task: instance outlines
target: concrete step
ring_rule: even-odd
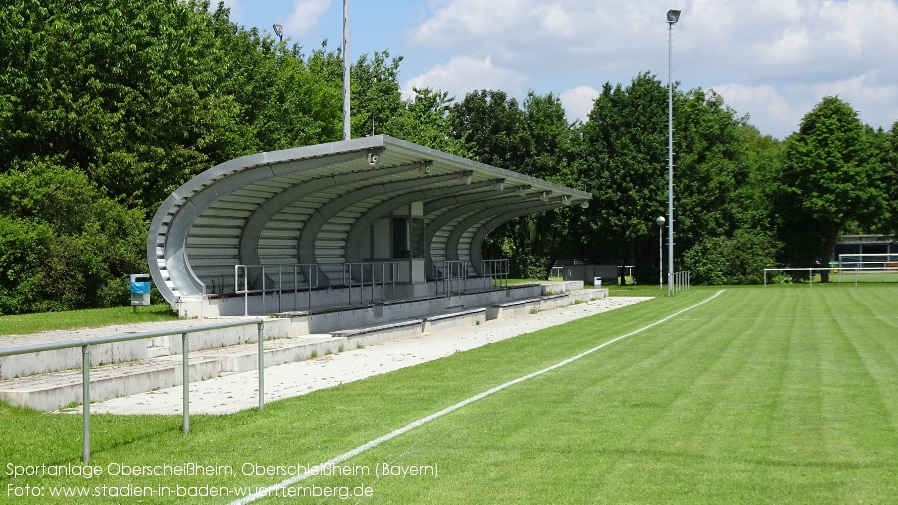
[[[84,329],[51,331],[27,335],[10,335],[0,337],[0,348],[7,348],[72,341],[88,338],[104,337],[206,326],[224,321],[222,320],[177,320],[153,323],[144,323]],[[91,346],[91,365],[95,366],[156,358],[169,355],[181,355],[182,338],[179,332],[166,336]],[[80,346],[63,349],[11,356],[0,357],[0,380],[64,370],[81,367],[82,357]],[[259,339],[256,324],[237,327],[190,332],[189,345],[191,351],[228,346]],[[290,319],[267,318],[265,322],[264,334],[266,339],[293,336],[293,329]],[[237,320],[244,318],[231,318]]]
[[[90,392],[92,400],[102,400],[181,385],[183,376],[182,363],[174,356],[138,362],[128,362],[92,368],[90,372]],[[78,369],[24,377],[0,381],[0,398],[13,405],[24,406],[46,411],[58,409],[74,403],[81,403],[83,399],[82,372]],[[196,359],[189,363],[189,378],[190,382],[216,377],[220,374],[220,363],[215,360],[206,360]]]
[[[533,310],[544,310],[607,296],[607,290],[578,290],[568,292],[471,308],[461,309],[457,306],[425,317],[312,335],[266,338],[263,349],[265,366],[269,367],[355,349],[361,345],[369,345],[408,338],[444,329],[482,324],[489,319],[516,317],[528,314]],[[180,336],[169,338],[158,338],[143,347],[147,358],[94,367],[90,370],[91,399],[100,400],[182,385],[182,354],[172,354],[175,347],[180,352]],[[78,353],[70,359],[69,370],[0,380],[0,398],[12,404],[32,407],[41,410],[53,410],[82,401],[80,349]],[[251,334],[219,335],[218,339],[199,338],[198,334],[191,333],[190,339],[191,350],[189,357],[189,378],[191,382],[216,377],[223,373],[239,373],[258,369],[258,345]],[[235,345],[208,347],[222,341],[235,342]],[[277,326],[266,321],[266,337],[270,327]],[[282,330],[272,329],[272,336]],[[281,319],[282,324],[290,319]],[[247,327],[254,332],[256,327]]]
[[[91,396],[92,400],[102,400],[176,386],[183,384],[182,355],[170,355],[163,357],[95,367],[90,369]],[[22,377],[0,381],[0,398],[14,405],[26,406],[41,410],[54,410],[83,400],[82,372],[80,368],[60,372]],[[258,347],[256,342],[193,352],[189,354],[189,378],[191,382],[217,377],[222,373],[258,370]],[[263,349],[266,368],[272,366],[340,352],[348,347],[346,338],[333,338],[328,334],[303,337],[277,339],[265,341]]]
[[[349,346],[346,338],[336,338],[329,335],[308,335],[302,337],[284,338],[265,341],[263,349],[265,368],[269,367],[345,351]],[[203,359],[219,361],[221,367],[221,372],[241,372],[258,370],[258,345],[253,343],[195,352],[190,355]]]

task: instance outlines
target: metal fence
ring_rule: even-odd
[[[491,286],[500,287],[507,287],[510,268],[510,264],[508,259],[496,259],[492,260],[482,260],[482,265],[481,272],[483,276],[489,278]]]
[[[691,289],[690,288],[690,271],[679,271],[668,275],[669,289],[669,293],[675,293]]]
[[[467,260],[448,260],[440,263],[434,262],[433,267],[433,277],[436,281],[436,295],[443,294],[449,297],[453,292],[459,295],[464,292],[468,276]],[[440,288],[442,284],[442,291]]]
[[[182,430],[185,436],[189,434],[189,333],[194,332],[227,328],[254,324],[258,325],[258,337],[259,383],[258,392],[260,413],[264,408],[264,362],[263,341],[264,319],[253,320],[165,330],[161,331],[108,336],[89,339],[80,339],[60,342],[0,349],[0,357],[79,347],[82,347],[82,382],[83,450],[82,459],[85,464],[90,461],[90,346],[94,345],[153,338],[178,334],[182,334],[183,402],[183,411]]]
[[[381,285],[381,300],[386,299],[386,286],[391,285],[391,298],[395,290],[395,283],[398,276],[399,262],[359,262],[355,263],[344,263],[343,268],[343,285],[348,287],[348,303],[352,305],[352,287],[359,287],[360,297],[359,303],[364,303],[365,297],[365,285],[370,286],[371,302],[376,300],[376,286]]]
[[[765,268],[763,272],[764,280],[764,286],[766,287],[768,283],[767,280],[767,276],[768,272],[786,272],[790,271],[805,272],[808,274],[809,286],[813,286],[814,271],[820,272],[832,270],[829,268]],[[790,283],[792,278],[789,278]]]
[[[235,294],[244,294],[244,315],[248,316],[248,298],[250,294],[261,294],[262,314],[266,313],[265,296],[269,293],[277,293],[278,303],[278,312],[282,311],[282,293],[293,291],[293,310],[298,310],[298,296],[301,291],[307,291],[307,307],[311,309],[311,291],[319,287],[319,269],[317,264],[297,264],[292,265],[235,265],[234,276]],[[292,288],[283,289],[283,281],[285,274],[292,279]],[[275,275],[276,270],[276,280],[272,279],[275,284],[270,287],[266,286],[269,275]],[[307,280],[306,286],[301,286],[298,279],[301,273]],[[261,271],[259,276],[251,278],[250,272],[256,270]],[[240,289],[240,282],[242,278],[244,288]],[[257,289],[258,284],[262,285]]]

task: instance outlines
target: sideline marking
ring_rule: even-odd
[[[228,505],[245,505],[270,495],[291,485],[313,476],[321,474],[323,470],[337,465],[353,457],[420,426],[470,404],[485,397],[514,385],[559,368],[623,339],[642,332],[706,303],[714,299],[726,290],[721,290],[712,296],[700,302],[627,334],[615,338],[565,360],[540,370],[505,383],[483,392],[430,415],[413,422],[316,466],[309,469],[305,472],[289,478],[279,483],[271,485],[243,498],[229,503]]]

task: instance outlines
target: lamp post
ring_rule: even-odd
[[[351,136],[350,109],[350,71],[349,48],[350,43],[349,34],[349,0],[343,0],[343,45],[342,49],[343,65],[343,140],[349,140]]]
[[[673,130],[672,125],[672,83],[671,79],[672,55],[672,26],[678,22],[681,11],[677,10],[669,10],[667,13],[667,21],[669,25],[669,74],[668,78],[669,90],[669,174],[668,214],[670,221],[668,228],[668,295],[672,295],[673,286],[672,281],[674,270],[674,254],[673,250],[674,244],[674,236],[673,227],[674,223],[673,204],[673,145],[672,134]]]
[[[663,216],[658,216],[655,221],[659,228],[659,290],[663,290],[663,239],[662,230],[666,220]]]

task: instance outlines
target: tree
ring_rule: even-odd
[[[694,246],[685,252],[683,259],[684,268],[690,271],[690,279],[692,283],[707,285],[740,284],[759,284],[763,282],[763,273],[765,268],[772,268],[776,266],[775,259],[779,251],[780,244],[767,233],[753,229],[738,229],[732,237],[722,236],[709,236],[702,239]]]
[[[782,183],[778,197],[778,211],[784,222],[783,237],[786,247],[787,259],[797,266],[827,265],[839,235],[847,224],[855,222],[862,226],[869,226],[886,211],[886,200],[880,181],[880,166],[857,113],[849,104],[836,97],[826,97],[804,117],[798,131],[787,139],[784,155]],[[828,281],[828,272],[823,271],[823,282]]]
[[[581,256],[589,262],[623,265],[637,257],[637,277],[645,278],[650,271],[658,272],[657,263],[650,258],[657,256],[655,217],[666,214],[667,171],[667,91],[653,75],[641,72],[628,86],[605,84],[600,95],[595,101],[587,122],[581,127],[582,141],[577,170],[582,187],[593,194],[593,199],[578,226],[582,240]]]
[[[382,128],[383,133],[394,137],[442,151],[464,157],[470,156],[467,145],[461,140],[452,136],[452,127],[449,115],[454,98],[449,98],[447,92],[436,92],[428,88],[420,89],[414,88],[415,96],[403,102],[402,106],[397,113],[390,118]]]
[[[575,185],[579,182],[573,174],[573,164],[575,131],[567,120],[559,98],[555,94],[538,95],[530,91],[522,106],[503,92],[482,90],[470,93],[451,109],[452,136],[467,145],[474,159],[488,164],[566,185]],[[546,278],[555,261],[568,247],[573,236],[569,231],[574,209],[563,208],[556,211],[517,218],[501,226],[491,233],[483,247],[485,257],[509,257],[513,275],[528,278]]]
[[[361,137],[381,133],[385,124],[399,113],[403,106],[398,79],[399,73],[399,63],[404,59],[400,56],[391,59],[388,51],[374,52],[370,61],[367,54],[363,54],[351,70],[352,129],[354,136]]]
[[[79,171],[59,166],[58,159],[36,159],[17,163],[6,174],[0,174],[0,314],[120,305],[127,302],[129,289],[127,274],[145,271],[146,224],[141,211],[127,209],[119,203],[108,198]]]
[[[875,220],[874,228],[876,232],[886,234],[898,234],[898,121],[896,121],[887,133],[880,128],[873,133],[872,128],[867,129],[868,136],[872,137],[878,157],[881,170],[879,180],[885,196],[886,206],[886,211]]]

